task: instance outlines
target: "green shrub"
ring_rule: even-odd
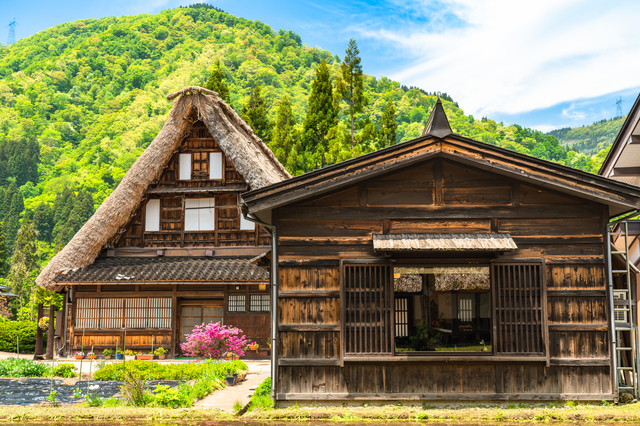
[[[43,377],[49,375],[50,369],[48,365],[27,359],[14,357],[4,359],[0,360],[0,376],[5,377]]]
[[[270,396],[271,394],[271,377],[268,377],[257,387],[254,393],[254,396]]]
[[[178,408],[186,405],[188,401],[185,397],[184,393],[181,393],[178,388],[173,388],[169,386],[165,385],[158,385],[154,393],[154,405],[165,407],[174,408]]]
[[[213,374],[222,378],[230,371],[247,369],[246,364],[241,361],[219,362],[208,362],[197,364],[160,364],[149,361],[130,361],[125,363],[113,363],[109,364],[97,371],[94,375],[94,380],[102,381],[115,380],[123,380],[125,369],[134,373],[148,380],[176,380],[185,381],[198,379],[204,377],[205,374]]]
[[[19,337],[20,353],[33,353],[35,349],[36,334],[37,322],[33,321],[11,321],[0,318],[0,351],[9,352],[16,352],[17,348],[17,337]],[[47,339],[47,333],[44,333],[43,339],[45,343]]]
[[[274,404],[271,398],[271,377],[268,377],[257,387],[251,399],[248,409],[253,410],[259,408],[263,408],[270,407]]]
[[[53,370],[52,373],[53,376],[67,378],[72,378],[78,375],[74,372],[78,370],[73,364],[67,363],[57,365]]]

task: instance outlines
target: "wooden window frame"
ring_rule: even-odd
[[[78,309],[82,309],[79,302],[75,303],[74,323],[74,328],[78,329],[95,330],[123,330],[121,329],[134,330],[148,329],[155,330],[172,330],[172,320],[173,301],[171,297],[157,297],[141,296],[139,297],[82,297],[77,300],[94,301],[98,306],[90,308],[97,311],[97,318],[81,318],[84,319],[89,319],[97,321],[97,327],[86,327],[82,328],[77,326],[78,316]],[[135,318],[127,318],[127,301],[134,299],[137,301],[146,300],[147,309],[146,310],[147,314],[153,311],[149,306],[151,299],[166,299],[168,302],[168,306],[160,307],[154,307],[154,309],[168,309],[170,314],[166,317],[151,318],[148,316],[144,318],[145,326],[133,327],[126,327],[127,321],[141,321],[141,317]],[[111,306],[104,309],[121,309],[122,313],[119,327],[104,328],[101,326],[103,309],[102,302],[108,300],[122,300],[121,308]],[[168,327],[150,327],[149,323],[153,321],[168,321]]]
[[[421,361],[430,361],[437,362],[459,358],[461,362],[474,360],[483,361],[499,361],[507,359],[520,358],[524,361],[544,362],[549,366],[550,351],[549,346],[549,331],[548,324],[546,267],[544,258],[525,258],[503,259],[502,258],[473,265],[478,266],[490,267],[490,289],[492,324],[492,352],[485,354],[477,354],[448,352],[444,355],[424,352],[419,352],[412,354],[395,351],[395,300],[393,288],[391,288],[391,319],[390,323],[391,333],[390,337],[393,348],[391,355],[383,353],[379,355],[354,356],[346,353],[346,309],[345,266],[362,265],[372,266],[389,265],[393,268],[399,266],[379,259],[348,259],[340,260],[340,308],[341,312],[340,331],[340,365],[344,366],[345,361],[358,362],[369,359],[383,361],[393,360],[410,362]],[[541,293],[540,300],[544,354],[537,353],[530,354],[524,353],[518,353],[510,356],[500,355],[497,352],[496,336],[498,324],[498,317],[496,313],[496,286],[494,282],[494,265],[528,265],[534,264],[540,266],[540,278]],[[426,259],[424,263],[412,263],[402,264],[403,267],[432,267],[443,263]],[[459,267],[470,266],[470,263],[452,263],[445,266]]]
[[[268,293],[261,293],[251,292],[249,295],[249,300],[248,302],[249,306],[249,311],[247,312],[258,313],[262,313],[269,312],[271,311],[270,302],[270,294]],[[257,310],[252,309],[251,306],[251,298],[255,296],[260,296],[259,305],[261,309]],[[264,299],[263,301],[264,296],[267,296],[267,309],[262,309],[264,306]]]

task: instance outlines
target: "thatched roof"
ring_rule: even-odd
[[[233,109],[218,97],[216,93],[199,87],[189,87],[166,97],[170,100],[176,98],[166,123],[154,140],[133,165],[117,187],[67,245],[49,263],[36,280],[37,284],[49,289],[59,290],[53,279],[60,274],[78,269],[93,263],[109,239],[128,223],[132,215],[137,209],[149,185],[160,178],[164,167],[169,161],[197,120],[201,120],[215,139],[227,158],[244,178],[252,190],[274,184],[291,177],[269,149]]]

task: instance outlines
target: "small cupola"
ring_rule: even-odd
[[[453,133],[441,101],[439,97],[422,132],[422,136],[426,136],[429,135],[441,138],[445,137]]]

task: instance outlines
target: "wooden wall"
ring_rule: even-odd
[[[346,399],[478,399],[487,400],[586,399],[591,400],[614,399],[610,369],[610,345],[602,236],[608,213],[606,206],[553,191],[444,159],[434,159],[419,165],[309,200],[277,209],[272,213],[278,228],[279,295],[278,302],[278,356],[277,391],[279,400]],[[384,233],[491,233],[510,233],[519,249],[499,256],[501,260],[544,259],[547,292],[548,338],[547,356],[541,359],[461,357],[415,358],[403,356],[351,359],[342,358],[340,312],[340,261],[351,259],[386,259],[373,250],[372,235]],[[494,255],[394,254],[390,258],[397,264],[487,263],[495,259]]]
[[[240,328],[249,340],[254,341],[264,346],[270,335],[270,312],[251,312],[249,298],[251,294],[269,294],[269,286],[261,291],[258,284],[247,284],[236,283],[212,284],[104,285],[85,285],[75,286],[76,300],[69,304],[69,314],[67,342],[69,352],[80,350],[84,345],[85,353],[93,347],[100,354],[102,349],[118,347],[122,349],[125,334],[123,329],[86,329],[78,328],[76,319],[78,299],[123,298],[172,297],[172,309],[171,328],[163,329],[126,329],[126,348],[136,351],[149,351],[153,343],[154,347],[163,346],[170,351],[170,355],[179,354],[180,331],[182,307],[195,305],[216,306],[223,307],[223,324]],[[246,294],[246,310],[242,312],[229,312],[227,302],[229,294]]]
[[[142,201],[129,223],[124,227],[121,235],[116,236],[112,243],[116,247],[225,247],[270,245],[269,235],[261,228],[256,225],[256,230],[240,230],[240,213],[237,206],[239,194],[249,189],[247,183],[224,154],[202,122],[197,122],[178,150],[173,155],[159,180],[148,188],[146,197]],[[215,230],[198,232],[192,231],[184,231],[184,218],[183,197],[194,198],[215,198]],[[160,231],[150,232],[145,230],[145,207],[147,200],[156,198],[161,200]],[[224,167],[221,180],[209,180],[208,155],[214,153],[222,153]],[[178,179],[180,154],[190,153],[194,164],[190,181]],[[206,188],[208,191],[190,192],[198,188]]]

